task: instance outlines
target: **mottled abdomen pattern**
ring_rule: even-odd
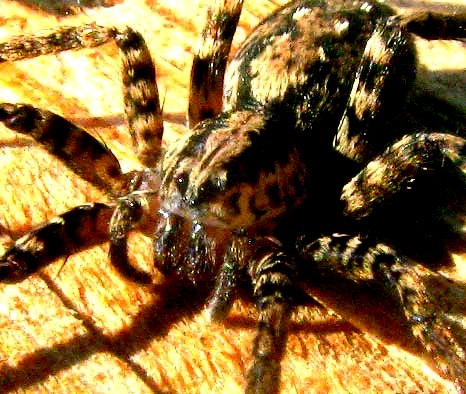
[[[284,139],[294,125],[298,131],[306,133],[307,147],[312,153],[312,147],[331,147],[339,122],[343,123],[341,134],[348,133],[352,136],[371,131],[371,127],[381,124],[399,108],[402,102],[395,98],[405,95],[415,76],[414,51],[409,34],[401,28],[399,19],[394,17],[391,9],[379,3],[356,1],[294,1],[263,21],[249,37],[233,59],[226,73],[225,109],[238,109],[263,107],[278,116],[282,115],[297,122],[282,130]],[[361,148],[363,141],[355,145],[342,136],[336,140],[336,147],[352,159],[359,154],[353,151]],[[372,137],[370,151],[364,154],[366,159],[375,153],[382,143],[375,145]]]

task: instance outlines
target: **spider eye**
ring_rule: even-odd
[[[218,199],[221,194],[225,192],[226,186],[226,182],[225,178],[214,176],[206,180],[191,196],[190,205],[193,207],[208,203],[213,199]]]
[[[184,195],[186,192],[188,187],[189,181],[189,173],[187,172],[185,172],[183,173],[177,177],[176,181],[176,185],[178,190],[180,194]]]

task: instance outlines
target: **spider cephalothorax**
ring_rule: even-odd
[[[443,310],[429,310],[429,291],[415,293],[409,277],[424,278],[419,265],[395,253],[396,248],[409,257],[437,253],[441,255],[454,243],[465,250],[465,141],[462,135],[448,134],[440,123],[426,124],[421,119],[411,120],[413,109],[406,100],[415,78],[415,55],[411,32],[432,39],[465,37],[465,15],[423,14],[401,18],[385,5],[370,1],[300,1],[284,6],[262,22],[244,42],[225,71],[227,57],[243,2],[227,1],[212,9],[193,63],[188,119],[192,132],[165,151],[162,147],[163,124],[153,62],[141,35],[128,27],[125,31],[93,25],[66,29],[44,36],[21,37],[0,46],[0,59],[12,61],[40,54],[97,45],[114,39],[122,53],[125,109],[135,149],[146,170],[123,173],[117,160],[106,146],[56,114],[27,105],[0,104],[0,119],[8,128],[30,135],[84,179],[107,191],[114,203],[79,206],[19,238],[1,258],[0,277],[3,282],[18,282],[56,258],[110,240],[110,261],[122,274],[141,282],[150,282],[150,275],[131,266],[127,254],[127,235],[136,228],[153,237],[155,265],[166,275],[197,283],[215,282],[208,309],[213,320],[222,320],[230,309],[239,283],[250,282],[260,317],[247,384],[247,392],[278,392],[281,361],[285,349],[290,315],[303,299],[302,293],[317,274],[377,286],[400,305],[410,329],[428,351],[437,351],[434,339],[451,333]],[[435,356],[440,365],[448,364],[446,375],[462,384],[465,370],[465,314],[457,313],[455,338]],[[410,243],[386,230],[397,222],[403,225],[402,235],[417,231]],[[435,234],[436,242],[426,253],[413,253]],[[431,279],[442,275],[428,270]]]

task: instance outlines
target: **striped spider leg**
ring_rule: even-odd
[[[138,157],[148,168],[142,172],[122,173],[119,162],[108,148],[89,134],[60,116],[43,109],[38,109],[29,105],[4,103],[0,105],[0,118],[5,125],[13,130],[30,136],[82,178],[103,190],[115,201],[110,204],[96,203],[78,207],[40,226],[16,241],[3,257],[1,267],[3,280],[13,282],[22,279],[60,256],[71,254],[110,239],[110,258],[113,265],[122,272],[142,282],[151,281],[148,275],[130,266],[126,257],[126,236],[143,215],[150,215],[151,196],[158,186],[156,170],[151,168],[161,153],[161,142],[163,130],[161,112],[155,76],[155,69],[149,52],[140,34],[129,28],[121,32],[111,28],[88,25],[83,27],[71,27],[43,35],[15,38],[0,46],[2,61],[14,61],[38,55],[101,45],[110,40],[115,40],[119,48],[123,62],[122,73],[125,109],[130,131]]]
[[[77,207],[40,226],[16,241],[2,257],[1,276],[4,282],[15,282],[23,279],[60,256],[67,255],[103,242],[110,240],[110,261],[123,274],[139,282],[150,283],[151,276],[130,265],[127,256],[127,234],[136,227],[152,236],[154,224],[165,216],[159,214],[158,191],[160,180],[160,167],[164,152],[162,147],[163,127],[162,113],[156,80],[155,67],[143,36],[129,27],[121,30],[89,24],[81,27],[65,27],[53,32],[41,35],[15,37],[8,42],[0,44],[0,61],[16,61],[27,58],[69,50],[99,46],[113,40],[119,48],[122,61],[123,98],[126,116],[136,155],[145,168],[141,171],[122,172],[117,159],[105,145],[83,130],[56,114],[24,104],[0,103],[0,120],[11,129],[30,136],[82,178],[106,192],[114,202],[110,204],[95,203]],[[241,8],[242,2],[220,3],[210,10],[202,41],[214,46],[201,45],[200,50],[193,63],[190,110],[204,115],[189,116],[189,124],[196,123],[208,114],[214,114],[210,107],[218,109],[223,83],[223,72],[218,72],[225,64]],[[223,20],[217,15],[230,15],[230,22],[223,26]],[[164,264],[162,257],[163,272],[170,273],[169,264]],[[204,82],[215,89],[213,94],[211,88],[202,90]],[[204,58],[206,48],[212,58]]]

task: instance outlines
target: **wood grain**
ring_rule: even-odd
[[[224,325],[209,323],[203,313],[197,313],[193,295],[175,286],[164,286],[162,278],[151,265],[151,241],[135,233],[131,243],[131,261],[154,273],[158,285],[142,287],[124,280],[111,267],[106,256],[107,244],[51,264],[40,273],[17,285],[0,285],[0,392],[54,393],[153,392],[176,393],[230,393],[243,391],[257,315],[249,304],[239,300]],[[383,344],[369,334],[359,332],[332,312],[309,307],[295,316],[283,365],[282,389],[284,393],[380,393],[425,393],[454,392],[454,386],[434,373],[423,361],[392,345]],[[124,170],[141,167],[133,156],[124,118],[120,85],[118,52],[113,44],[96,49],[67,53],[0,65],[0,101],[25,102],[57,112],[104,140],[121,162]],[[0,42],[14,35],[30,33],[62,25],[72,25],[95,21],[101,25],[132,26],[145,36],[157,65],[159,88],[163,96],[168,144],[185,130],[183,125],[188,93],[187,86],[194,45],[204,22],[207,1],[130,0],[114,2],[114,6],[89,8],[75,15],[59,16],[30,6],[31,2],[0,0]],[[106,200],[104,195],[81,180],[30,140],[0,127],[0,233],[3,244],[45,220],[85,202]],[[416,40],[421,50],[421,80],[425,87],[466,108],[464,93],[466,60],[465,43],[433,43]],[[235,47],[261,18],[284,1],[257,0],[246,3],[235,40]],[[427,7],[426,3],[412,0],[409,7]],[[435,3],[436,8],[446,9],[455,5]]]

